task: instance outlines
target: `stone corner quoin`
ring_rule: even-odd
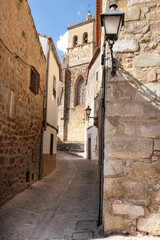
[[[160,4],[158,0],[126,0],[117,2],[119,10],[125,13],[125,23],[123,29],[120,31],[118,40],[114,46],[114,53],[116,60],[117,74],[113,77],[108,74],[106,82],[105,145],[104,178],[104,229],[106,233],[116,232],[119,233],[130,233],[135,234],[138,232],[156,236],[160,236],[160,137],[160,100],[160,34]],[[108,71],[110,71],[110,63],[108,59]],[[110,58],[109,50],[108,54]]]

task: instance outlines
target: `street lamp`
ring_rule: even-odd
[[[86,113],[86,119],[87,121],[91,118],[95,120],[96,121],[98,121],[98,117],[90,117],[91,111],[92,110],[89,106],[88,104],[88,107],[85,109]]]
[[[110,10],[103,14],[100,14],[101,18],[101,23],[104,28],[105,40],[106,41],[108,42],[110,51],[111,51],[112,67],[111,75],[114,76],[116,73],[116,69],[115,60],[113,56],[113,48],[114,42],[118,39],[118,35],[120,28],[120,27],[124,25],[124,13],[123,13],[118,10],[117,9],[117,5],[115,4],[111,4],[110,6]]]

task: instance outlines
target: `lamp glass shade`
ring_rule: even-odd
[[[124,13],[123,13],[116,9],[118,5],[114,4],[110,6],[110,10],[108,11],[105,12],[107,13],[100,14],[101,18],[102,27],[103,26],[104,26],[106,38],[106,40],[116,40],[118,39],[118,35],[121,25],[123,26],[124,24]]]
[[[119,28],[121,20],[121,16],[117,16],[119,15],[115,16],[106,16],[104,17],[105,25],[106,34],[108,35],[113,34],[118,35]]]

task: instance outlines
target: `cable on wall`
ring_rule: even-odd
[[[15,55],[15,58],[19,59],[22,63],[32,68],[34,66],[27,63],[19,56],[14,52],[11,51],[6,45],[0,37],[0,40],[4,46],[7,50],[9,52],[14,55]],[[42,90],[40,85],[41,94],[42,93],[44,97],[44,92]]]

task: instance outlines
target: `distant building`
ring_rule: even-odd
[[[53,41],[52,38],[42,34],[39,34],[39,38],[45,55],[47,64],[46,71],[46,89],[45,93],[44,110],[44,117],[43,140],[43,157],[42,166],[41,173],[42,171],[42,176],[44,176],[51,172],[51,171],[55,169],[56,163],[57,141],[57,136],[58,130],[57,126],[58,114],[57,104],[58,106],[60,99],[60,92],[59,90],[61,86],[61,72],[62,74],[61,64]]]
[[[46,61],[42,49],[34,24],[28,3],[25,1],[11,1],[0,0],[0,30],[1,34],[0,41],[0,205],[4,203],[11,198],[38,180],[39,174],[40,154],[41,136],[41,132],[43,120],[43,95],[45,88]]]
[[[67,54],[62,57],[63,79],[63,91],[64,97],[59,117],[59,126],[60,132],[58,136],[61,141],[72,142],[80,142],[84,143],[85,127],[85,114],[86,92],[86,87],[87,75],[88,71],[87,69],[95,51],[96,39],[96,34],[95,21],[94,16],[88,13],[86,17],[86,21],[75,25],[68,27],[69,33],[69,38]]]

